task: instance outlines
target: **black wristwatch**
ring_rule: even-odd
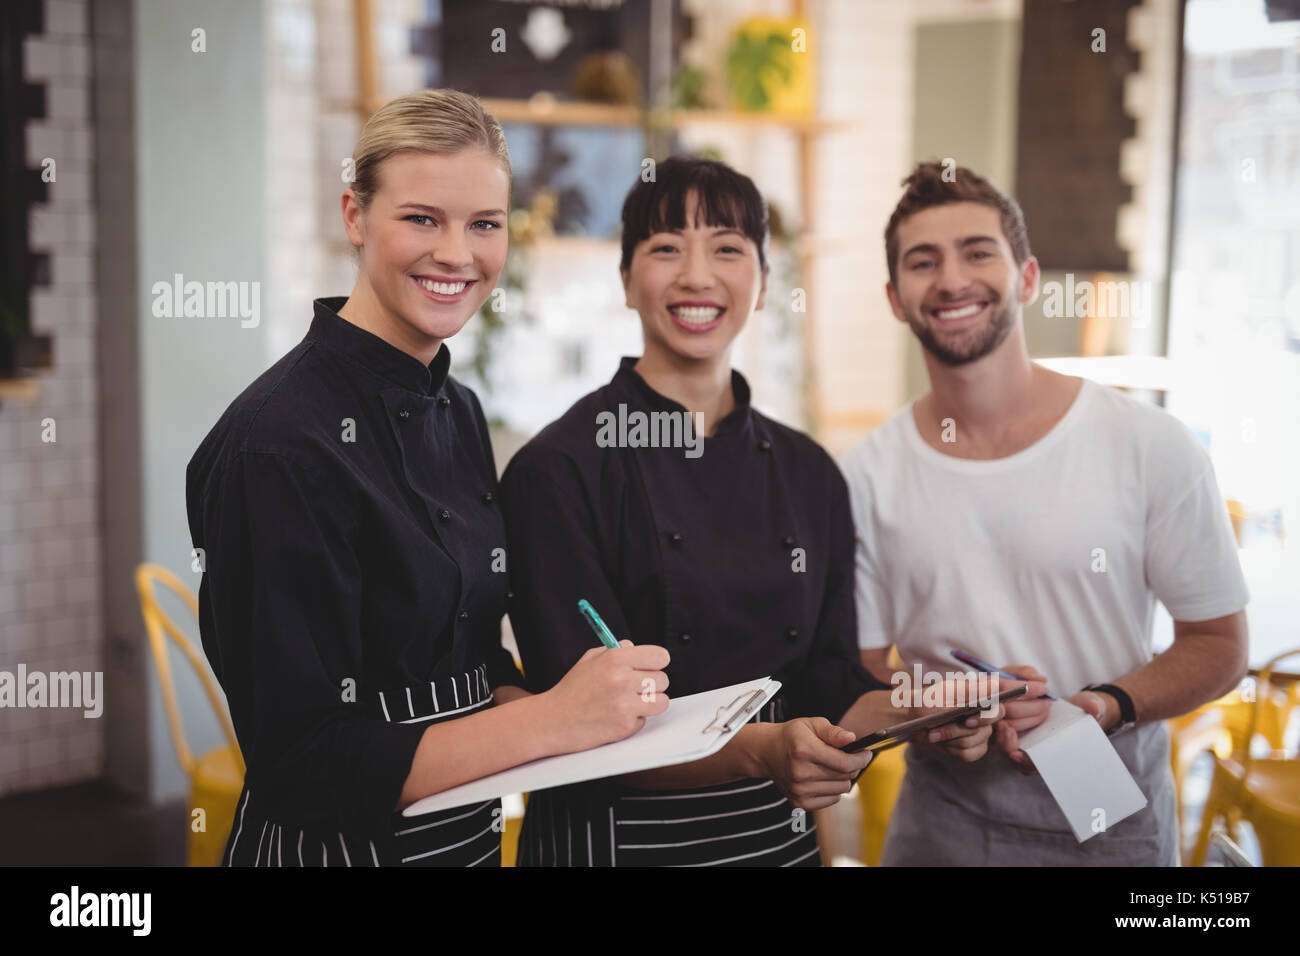
[[[1106,734],[1111,735],[1136,723],[1136,714],[1133,702],[1128,693],[1118,686],[1111,684],[1096,684],[1083,688],[1088,691],[1101,691],[1110,695],[1119,703],[1121,719],[1119,723],[1109,730]]]

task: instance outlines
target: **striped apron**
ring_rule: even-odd
[[[260,812],[256,794],[246,785],[241,794],[224,857],[225,866],[500,866],[504,819],[499,799],[409,818],[395,811],[387,831],[374,835],[307,828]],[[379,709],[388,722],[434,723],[457,718],[490,706],[492,699],[484,664],[468,672],[418,685],[378,693]]]
[[[795,809],[771,780],[750,779],[686,790],[636,790],[599,781],[530,793],[519,844],[519,866],[821,866],[814,815]],[[755,720],[779,721],[780,698],[766,705]]]

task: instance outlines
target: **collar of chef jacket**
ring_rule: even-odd
[[[450,364],[449,351],[445,341],[427,367],[414,357],[339,315],[338,311],[347,302],[347,297],[328,297],[314,300],[314,315],[307,337],[321,341],[356,360],[378,375],[409,390],[428,396],[436,394],[446,382]]]
[[[610,384],[620,390],[635,395],[639,403],[653,410],[686,413],[686,407],[654,390],[634,368],[639,358],[626,356],[621,358],[619,367]],[[752,430],[751,399],[750,387],[742,374],[733,369],[731,379],[735,408],[718,422],[713,439],[733,432],[740,433]]]

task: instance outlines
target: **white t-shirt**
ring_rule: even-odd
[[[1048,677],[1050,693],[1067,698],[1089,684],[1110,682],[1152,659],[1151,629],[1155,598],[1163,602],[1176,621],[1199,621],[1236,613],[1249,600],[1228,517],[1208,455],[1182,423],[1158,408],[1085,380],[1073,405],[1047,435],[1021,452],[996,460],[965,460],[944,455],[925,443],[915,425],[911,407],[905,408],[854,448],[843,462],[857,528],[856,591],[861,648],[897,647],[910,672],[917,661],[927,674],[966,670],[949,652],[959,648],[997,666],[1031,664]],[[942,768],[954,796],[989,818],[1064,830],[1067,823],[1048,798],[1036,811],[1010,804],[1025,798],[1024,778],[992,753],[975,764]],[[1162,724],[1115,736],[1117,749],[1145,791],[1166,748]]]

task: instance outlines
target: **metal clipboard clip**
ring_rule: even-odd
[[[763,687],[740,695],[727,705],[718,708],[714,717],[701,733],[708,733],[717,730],[723,733],[728,733],[747,722],[765,699],[767,688]],[[729,715],[721,725],[717,726],[725,714]]]

